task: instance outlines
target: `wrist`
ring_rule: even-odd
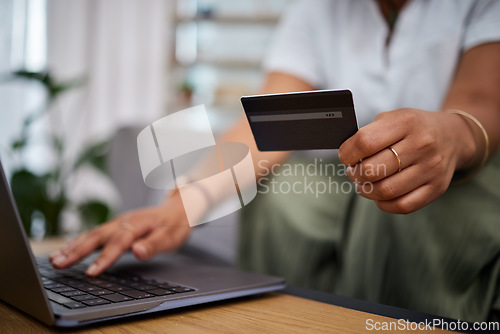
[[[176,187],[168,193],[163,202],[162,206],[172,211],[172,207],[182,209],[187,217],[190,226],[194,226],[197,225],[199,220],[204,217],[213,205],[213,201],[210,193],[206,188],[192,177],[188,176],[181,176],[176,179]]]
[[[448,119],[451,125],[451,130],[453,134],[453,142],[457,148],[456,153],[457,158],[456,161],[455,170],[465,170],[477,164],[480,156],[479,152],[478,141],[470,123],[460,115],[446,112],[449,114]]]
[[[459,121],[456,125],[458,131],[455,131],[458,142],[458,156],[455,168],[455,176],[461,179],[467,179],[475,175],[481,168],[488,158],[489,152],[489,137],[483,125],[472,115],[461,110],[453,109],[448,109],[444,111],[455,117],[455,121]]]

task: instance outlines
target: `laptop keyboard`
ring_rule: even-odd
[[[118,276],[106,273],[94,278],[88,277],[84,274],[86,266],[81,264],[72,267],[68,269],[60,270],[54,269],[46,258],[37,258],[38,268],[49,299],[70,309],[76,309],[101,305],[135,300],[160,296],[170,295],[194,291],[195,289],[191,287],[183,286],[170,282],[146,279],[139,276]]]

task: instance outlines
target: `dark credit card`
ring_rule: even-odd
[[[347,90],[322,90],[303,92],[246,96],[242,97],[241,101],[256,142],[258,149],[264,151],[316,150],[321,149],[338,149],[342,143],[358,131],[358,126],[351,92]]]

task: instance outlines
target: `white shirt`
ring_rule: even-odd
[[[372,121],[377,113],[404,107],[417,108],[427,110],[439,110],[452,79],[460,56],[464,51],[480,44],[500,40],[500,0],[409,0],[396,21],[390,44],[386,45],[388,26],[375,0],[305,0],[297,3],[286,13],[277,31],[274,43],[264,63],[266,71],[279,71],[299,77],[319,89],[350,89],[353,94],[359,125],[363,126]]]

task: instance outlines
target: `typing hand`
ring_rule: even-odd
[[[375,201],[379,208],[387,212],[404,214],[413,212],[427,205],[443,194],[448,187],[456,169],[467,167],[477,158],[478,149],[475,143],[474,135],[460,116],[444,112],[431,112],[413,109],[400,109],[379,114],[372,123],[362,128],[339,148],[339,158],[348,167],[346,172],[351,180],[357,184],[357,190],[362,196]]]
[[[80,261],[98,248],[102,248],[100,255],[88,268],[86,272],[87,276],[96,276],[100,274],[119,258],[121,254],[131,248],[135,256],[141,260],[148,260],[158,253],[175,249],[182,245],[190,233],[190,228],[179,193],[176,192],[169,196],[163,205],[129,212],[78,236],[60,249],[50,255],[50,261],[56,269],[66,268]]]

